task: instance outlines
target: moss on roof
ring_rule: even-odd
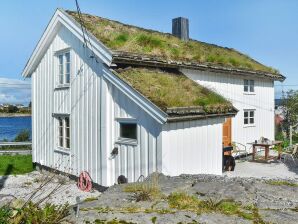
[[[115,74],[130,85],[139,92],[164,111],[170,108],[202,106],[207,112],[211,112],[211,108],[216,108],[217,111],[220,106],[222,112],[226,112],[232,107],[231,103],[221,96],[210,90],[198,84],[180,73],[167,72],[159,69],[137,68],[128,67],[124,69],[117,69]]]
[[[249,57],[233,49],[223,47],[194,40],[191,40],[186,42],[179,39],[170,34],[158,32],[124,24],[114,21],[99,17],[86,14],[82,14],[83,21],[88,31],[92,33],[95,37],[112,50],[123,51],[127,52],[152,55],[164,58],[168,60],[193,62],[219,65],[227,67],[232,67],[247,70],[251,70],[272,73],[278,73],[278,71],[267,66],[261,64]],[[80,21],[77,12],[67,11],[76,21]]]

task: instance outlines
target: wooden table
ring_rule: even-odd
[[[251,144],[253,147],[252,160],[255,161],[256,149],[256,147],[261,147],[265,148],[265,153],[264,160],[267,161],[269,160],[267,159],[272,159],[276,157],[270,157],[269,152],[271,146],[279,145],[279,149],[278,158],[280,158],[281,150],[281,145],[282,141],[270,141],[268,142],[263,142],[265,143],[260,142],[254,143],[256,142],[250,143],[247,144]]]

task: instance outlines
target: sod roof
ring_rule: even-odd
[[[214,92],[198,84],[181,73],[177,72],[162,71],[161,69],[128,67],[129,68],[119,69],[115,70],[115,74],[148,99],[166,113],[170,115],[178,116],[182,116],[194,114],[224,114],[235,111],[231,103],[221,96]]]
[[[233,49],[206,43],[195,40],[191,40],[186,42],[179,39],[170,34],[141,28],[134,26],[128,25],[115,21],[87,14],[82,14],[82,19],[86,29],[105,45],[113,51],[154,56],[170,61],[186,62],[220,66],[231,68],[235,68],[248,71],[257,71],[277,75],[275,78],[283,80],[284,78],[278,71],[270,67],[266,66],[243,54]],[[80,22],[78,14],[72,11],[65,11],[70,15],[78,22]]]

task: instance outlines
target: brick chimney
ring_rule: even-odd
[[[189,39],[189,20],[187,18],[180,17],[172,19],[172,34],[177,37],[181,39],[181,40],[188,41]]]

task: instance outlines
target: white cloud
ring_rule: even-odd
[[[0,103],[17,103],[28,104],[31,100],[31,87],[30,80],[25,80],[27,81],[17,79],[1,78],[0,76]]]

